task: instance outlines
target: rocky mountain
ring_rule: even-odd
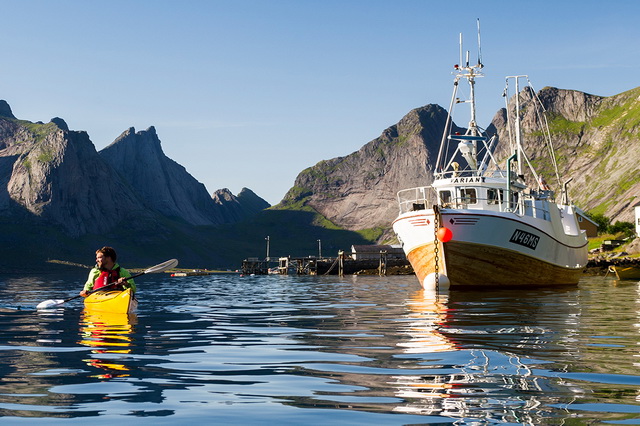
[[[616,221],[634,221],[633,205],[640,200],[640,87],[608,98],[576,91],[547,87],[535,94],[529,89],[520,93],[523,139],[527,145],[529,158],[539,172],[543,173],[556,194],[560,194],[562,183],[570,179],[569,190],[570,199],[585,211],[604,214]],[[545,109],[559,171],[559,179],[555,177],[549,155],[549,148],[540,133],[542,117],[535,114],[531,104],[533,97],[537,95]],[[500,136],[499,151],[505,153],[508,139],[506,128],[506,110],[502,109],[496,115],[492,123]],[[510,109],[515,101],[510,100]]]
[[[178,164],[164,155],[154,127],[136,133],[134,128],[128,129],[109,146],[98,152],[86,132],[69,130],[63,119],[55,118],[48,123],[35,123],[17,119],[5,101],[0,102],[0,245],[11,249],[12,259],[29,258],[35,248],[40,250],[39,256],[50,255],[46,250],[55,248],[64,250],[73,245],[76,250],[95,250],[95,246],[109,240],[140,249],[145,243],[157,247],[158,242],[172,247],[174,252],[183,252],[186,259],[216,259],[208,238],[193,232],[193,226],[218,226],[250,217],[270,205],[247,189],[238,198],[225,189],[210,197],[205,187]]]
[[[355,241],[392,241],[391,223],[397,215],[396,191],[430,184],[447,112],[436,104],[413,109],[396,124],[384,130],[380,136],[348,155],[323,161],[302,171],[279,205],[265,211],[269,204],[245,187],[237,197],[226,188],[211,194],[181,166],[165,156],[154,127],[138,132],[131,128],[98,153],[85,132],[69,130],[63,119],[55,118],[45,124],[16,119],[7,103],[0,100],[0,243],[10,253],[29,253],[44,246],[49,250],[85,250],[109,238],[141,257],[160,253],[206,263],[233,252],[233,263],[261,251],[266,235],[272,236],[273,246],[282,244],[282,254],[296,254],[285,251],[297,246],[303,256],[321,238],[324,248],[334,244],[331,250],[346,249]],[[571,178],[569,197],[583,210],[604,214],[615,220],[632,220],[632,207],[640,196],[640,87],[609,98],[548,87],[535,94],[530,90],[521,91],[524,142],[531,162],[559,195],[562,183]],[[556,180],[539,127],[543,117],[534,114],[529,105],[534,95],[544,103],[561,177]],[[500,136],[495,155],[505,157],[509,151],[505,109],[498,111],[488,129]],[[454,124],[454,131],[465,131]],[[83,246],[72,246],[77,239]]]
[[[255,215],[266,208],[270,207],[270,204],[258,196],[252,191],[246,188],[242,188],[241,192],[236,197],[226,188],[215,191],[212,197],[215,204],[220,206],[221,214],[225,223],[234,223]]]
[[[127,129],[113,143],[101,150],[99,154],[144,201],[147,206],[165,216],[178,219],[193,225],[212,225],[228,222],[224,210],[220,208],[225,203],[214,203],[203,184],[199,182],[188,173],[185,168],[167,157],[162,150],[160,141],[153,126],[144,131],[136,132],[134,128]],[[228,202],[233,203],[235,197],[231,196]]]
[[[303,204],[309,206],[338,226],[351,230],[360,230],[374,228],[388,228],[398,212],[396,196],[398,190],[428,184],[432,181],[433,168],[438,152],[439,144],[448,113],[440,106],[431,104],[411,111],[396,124],[383,131],[381,136],[366,144],[359,150],[349,155],[321,162],[301,172],[281,203],[283,207],[298,204]]]
[[[69,131],[61,119],[45,124],[16,120],[5,101],[0,110],[4,112],[0,119],[0,217],[18,217],[57,225],[74,237],[91,232],[99,233],[108,231],[130,216],[145,217],[146,211],[137,200],[136,193],[121,180],[114,176],[113,170],[97,153],[86,132]],[[117,206],[112,200],[118,200]]]
[[[189,174],[184,167],[165,156],[154,127],[136,133],[134,128],[127,129],[111,144],[98,153],[86,132],[70,131],[63,119],[57,118],[48,123],[34,123],[16,119],[6,101],[0,101],[0,184],[0,213],[10,215],[26,210],[35,217],[59,225],[72,235],[106,232],[124,220],[134,217],[138,220],[158,214],[193,225],[212,225],[234,222],[270,205],[254,194],[243,197],[249,201],[243,202],[226,190],[224,198],[216,194],[212,199],[204,186]]]
[[[346,156],[322,161],[300,173],[278,208],[286,208],[293,205],[311,207],[336,225],[347,229],[358,230],[380,227],[385,229],[379,240],[392,238],[388,228],[397,214],[396,194],[398,190],[430,184],[447,111],[436,105],[428,105],[411,111],[396,124],[383,131],[381,136],[366,144],[358,151]],[[569,191],[570,198],[583,210],[606,214],[614,220],[632,220],[633,212],[631,208],[640,195],[640,88],[607,98],[574,91],[546,87],[537,94],[546,108],[562,182],[552,185],[558,195],[563,181],[573,178]],[[540,119],[528,105],[534,93],[526,90],[521,93],[524,137],[532,163],[548,177],[555,177],[546,144],[540,134]],[[506,127],[506,109],[501,109],[496,115],[488,129],[500,136],[495,152],[505,158],[508,149],[508,140]],[[465,131],[454,124],[454,131]]]

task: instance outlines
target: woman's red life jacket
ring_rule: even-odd
[[[96,290],[106,286],[116,281],[120,278],[120,269],[119,267],[113,270],[103,270],[94,282],[93,290]],[[110,289],[119,290],[123,289],[121,285],[111,286]]]

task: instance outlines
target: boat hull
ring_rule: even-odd
[[[433,279],[426,279],[436,271],[436,244],[438,248],[438,273],[446,277],[451,287],[510,287],[564,285],[574,285],[578,283],[587,260],[586,239],[583,235],[558,235],[549,221],[539,221],[542,226],[536,227],[536,223],[511,214],[504,214],[451,210],[442,212],[437,222],[450,229],[453,237],[449,242],[439,242],[435,236],[436,217],[431,209],[400,216],[394,223],[394,229],[402,242],[407,256],[420,283],[426,288],[433,286]]]
[[[498,247],[486,246],[475,244],[452,242],[442,244],[444,256],[439,266],[439,273],[446,275],[451,286],[468,287],[513,287],[559,285],[576,285],[583,273],[581,268],[567,268],[552,264],[530,256]],[[435,272],[434,244],[430,243],[416,249],[407,255],[416,275],[421,283],[425,282],[426,277]]]
[[[84,301],[85,309],[93,311],[117,313],[129,313],[134,311],[137,307],[137,301],[133,292],[129,288],[122,291],[117,290],[105,291],[100,291],[93,293],[86,297]]]
[[[640,266],[633,266],[611,265],[610,270],[614,272],[618,280],[640,280]]]

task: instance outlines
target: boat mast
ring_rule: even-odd
[[[466,68],[469,70],[468,75],[468,79],[470,87],[470,97],[469,101],[471,105],[470,119],[468,133],[473,136],[478,136],[479,134],[477,127],[476,115],[475,92],[475,67],[469,67],[468,57],[469,53],[467,51],[467,59]]]
[[[469,65],[469,51],[466,52],[466,68],[468,71],[468,79],[470,86],[470,97],[469,101],[471,105],[471,115],[469,125],[469,134],[473,136],[480,136],[480,133],[477,127],[476,114],[475,91],[475,76],[481,77],[483,76],[480,71],[483,67],[481,60],[480,20],[477,18],[478,47],[477,63],[474,67]]]
[[[457,165],[451,158],[448,165],[442,164],[441,159],[447,161],[443,156],[447,139],[459,141],[457,150],[468,163],[472,173],[475,175],[479,173],[477,159],[477,140],[483,140],[483,135],[477,125],[475,94],[475,78],[484,76],[481,71],[483,67],[481,59],[480,36],[480,25],[478,19],[478,59],[475,65],[470,64],[470,54],[467,50],[466,56],[463,62],[463,37],[461,32],[459,37],[460,62],[454,66],[455,71],[454,88],[449,111],[438,154],[436,170],[433,172],[436,178],[443,177],[448,169],[453,165]],[[467,130],[464,137],[449,134],[452,121],[453,106],[458,103],[470,103],[470,119]],[[461,100],[456,97],[459,81],[464,78],[468,81],[470,88],[468,100]]]
[[[519,78],[523,76],[514,76],[515,84],[515,93],[516,91],[515,100],[515,131],[516,143],[517,165],[518,175],[523,175],[523,151],[521,139],[520,117],[520,113]]]
[[[467,50],[464,66],[460,67],[458,76],[466,79],[469,84],[469,99],[463,102],[470,103],[470,119],[466,135],[469,138],[463,139],[459,139],[458,150],[471,168],[471,172],[475,175],[479,174],[477,159],[477,147],[478,141],[482,136],[477,124],[475,92],[475,79],[484,75],[480,72],[483,67],[481,62],[480,45],[478,45],[478,57],[477,64],[471,66],[469,58],[470,54]],[[479,21],[478,24],[478,42],[480,41],[479,32]]]

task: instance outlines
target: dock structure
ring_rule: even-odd
[[[250,257],[242,262],[242,273],[246,275],[264,275],[269,274],[292,275],[339,275],[360,273],[364,271],[377,271],[379,275],[386,275],[389,267],[404,267],[410,264],[406,258],[383,249],[372,255],[370,251],[368,256],[362,256],[361,251],[359,256],[354,252],[339,251],[337,257],[319,257],[311,256],[301,257],[287,256],[278,258],[277,266],[270,267],[271,262]]]
[[[269,261],[265,259],[266,260],[260,260],[257,258],[250,258],[243,260],[241,270],[243,275],[267,275],[269,272]]]

